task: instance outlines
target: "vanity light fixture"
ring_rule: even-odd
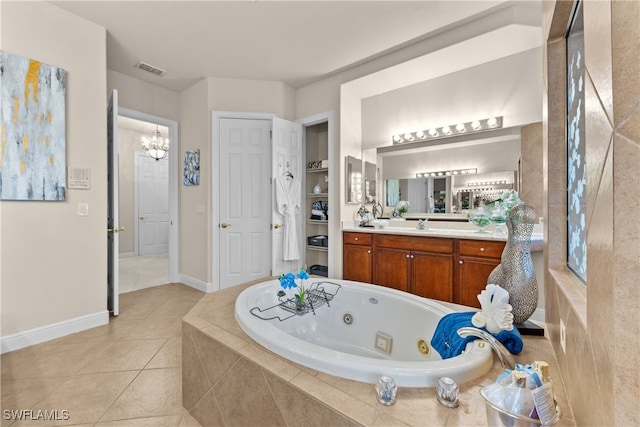
[[[495,185],[499,185],[508,184],[507,180],[496,180],[492,181],[474,182],[471,182],[467,183],[467,186],[480,186]]]
[[[403,134],[399,134],[393,135],[392,139],[394,145],[424,140],[449,137],[459,135],[465,133],[470,133],[479,132],[501,128],[503,127],[503,116],[493,117],[485,119],[466,122],[446,126],[431,128],[427,130],[421,130],[414,132],[407,132]]]
[[[448,170],[444,171],[440,171],[426,172],[416,173],[416,178],[436,177],[443,176],[462,175],[477,174],[477,168],[467,168],[469,169]]]

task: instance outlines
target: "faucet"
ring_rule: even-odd
[[[507,348],[492,335],[489,333],[480,329],[472,327],[462,327],[457,330],[458,335],[464,338],[470,336],[474,336],[482,339],[486,341],[496,353],[503,367],[507,369],[515,370],[516,363],[514,358]]]

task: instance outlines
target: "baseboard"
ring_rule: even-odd
[[[103,311],[79,317],[36,328],[23,332],[13,334],[6,336],[0,338],[1,343],[0,350],[0,354],[12,351],[58,338],[78,332],[107,324],[109,321],[109,311]]]
[[[180,282],[202,292],[209,293],[214,291],[213,284],[205,282],[183,274],[180,274]]]

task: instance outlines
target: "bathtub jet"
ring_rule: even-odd
[[[463,354],[444,360],[429,344],[440,318],[454,311],[439,302],[385,287],[352,281],[331,279],[324,281],[324,286],[336,285],[340,290],[327,305],[320,307],[312,314],[293,316],[279,304],[278,292],[281,288],[278,280],[267,281],[247,288],[238,296],[235,306],[235,317],[242,330],[263,347],[291,361],[334,376],[374,384],[383,375],[391,376],[399,387],[435,387],[440,377],[448,377],[460,384],[482,376],[491,369],[493,363],[492,348],[479,340],[468,343]],[[276,315],[268,321],[251,314],[255,309],[265,310],[272,307]]]

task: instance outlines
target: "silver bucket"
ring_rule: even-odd
[[[485,406],[488,424],[488,426],[497,427],[534,427],[543,426],[542,422],[538,419],[534,419],[526,416],[512,413],[499,407],[489,400],[485,394],[483,387],[480,392],[485,401]],[[547,425],[554,425],[561,417],[560,409],[557,405],[556,408],[557,418],[556,416],[554,423]]]

